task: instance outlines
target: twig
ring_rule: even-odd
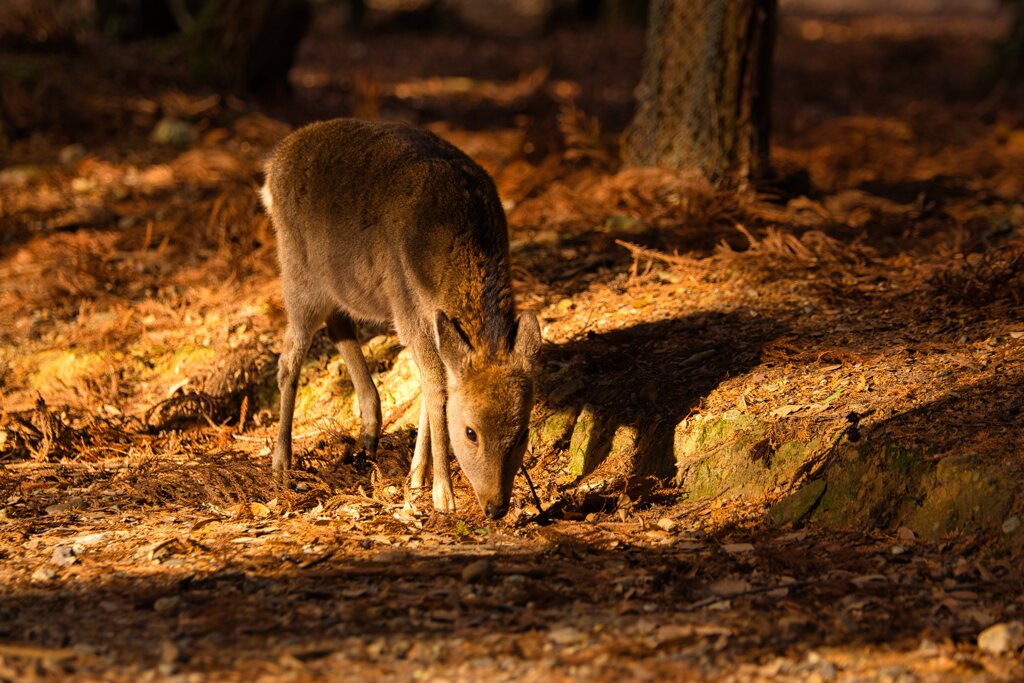
[[[232,434],[232,438],[239,441],[248,442],[262,442],[274,439],[273,435],[261,436],[253,436],[241,434]],[[298,441],[320,436],[325,432],[319,430],[300,433],[302,434],[292,435],[292,441]]]
[[[642,257],[647,259],[660,261],[672,265],[693,265],[694,259],[688,257],[669,254],[637,245],[627,241],[616,239],[615,243],[630,251],[634,258]]]
[[[524,464],[521,468],[523,474],[528,484],[538,510],[538,515],[537,519],[539,522],[546,520],[546,513],[542,506],[541,501],[535,489],[534,485]]]

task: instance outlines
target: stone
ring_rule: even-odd
[[[827,487],[827,483],[824,477],[807,482],[796,491],[773,506],[769,512],[769,516],[773,523],[780,526],[798,523],[812,511],[821,499]]]
[[[57,578],[57,572],[49,568],[39,568],[32,573],[30,580],[34,583],[42,583],[51,581]]]
[[[54,550],[51,556],[51,563],[63,567],[71,566],[78,561],[75,551],[73,547],[64,545],[65,546],[57,546]]]
[[[534,452],[544,453],[558,444],[564,442],[571,433],[575,423],[576,417],[575,411],[570,408],[563,408],[534,422],[531,426],[531,446]]]
[[[662,518],[657,522],[657,526],[661,529],[665,531],[670,533],[677,529],[679,525],[678,521],[668,518]]]
[[[730,554],[740,554],[750,552],[754,550],[754,546],[749,543],[732,543],[728,544],[724,544],[721,549]]]
[[[1019,516],[1013,515],[1005,520],[1001,526],[1003,533],[1008,535],[1013,533],[1021,527],[1021,520]]]
[[[591,453],[596,449],[593,441],[596,436],[597,428],[597,417],[594,407],[588,404],[584,406],[576,421],[570,442],[569,451],[569,473],[576,476],[581,476],[587,472]]]
[[[980,633],[977,640],[979,649],[989,654],[997,655],[1016,652],[1024,646],[1024,622],[1014,621],[995,624]]]
[[[51,516],[74,510],[82,509],[87,506],[85,499],[79,496],[72,496],[61,502],[50,505],[45,508],[46,513]]]

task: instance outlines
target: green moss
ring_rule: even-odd
[[[344,364],[339,357],[333,357],[327,364],[326,369],[322,369],[315,363],[308,363],[303,366],[296,396],[296,415],[309,415],[328,414],[332,417],[344,420],[353,416],[355,408],[353,406],[355,395],[354,389],[344,368]]]
[[[620,425],[615,431],[612,438],[608,458],[610,460],[626,462],[632,460],[637,448],[638,436],[638,432],[636,427],[631,425]]]
[[[1014,488],[1006,485],[1007,479],[988,465],[968,456],[942,458],[922,479],[920,504],[908,507],[905,521],[908,526],[924,537],[934,539],[953,533],[998,532],[1003,521],[1013,502]]]
[[[86,378],[97,377],[108,371],[109,367],[118,361],[114,354],[108,356],[94,352],[86,352],[73,348],[44,351],[26,359],[23,364],[34,367],[29,376],[29,383],[32,388],[44,394],[57,389],[74,386]]]
[[[144,349],[153,365],[153,372],[159,379],[167,376],[186,377],[193,374],[199,369],[215,362],[218,356],[218,351],[211,346],[205,346],[182,343],[168,349]]]
[[[543,452],[551,449],[566,441],[571,434],[576,421],[576,411],[569,407],[565,407],[532,422],[530,440],[531,446],[535,452]]]
[[[857,449],[844,449],[829,467],[826,474],[826,489],[814,514],[814,519],[826,525],[840,528],[859,527],[866,521],[866,505],[885,492],[878,490],[878,478],[866,455]]]
[[[814,508],[822,498],[827,488],[827,481],[822,478],[807,482],[795,492],[772,507],[768,515],[775,525],[795,524],[804,519]]]
[[[712,466],[711,462],[704,461],[697,464],[690,472],[684,484],[689,498],[694,499],[703,499],[717,496],[723,489],[723,479],[721,470]]]
[[[677,426],[673,438],[673,447],[677,470],[676,480],[687,489],[691,495],[701,497],[717,495],[727,488],[735,494],[756,489],[763,478],[764,466],[751,460],[750,453],[753,446],[762,436],[764,429],[754,416],[737,410],[729,410],[717,419],[704,419],[691,427],[684,422]]]
[[[585,405],[576,420],[568,449],[569,457],[568,473],[577,477],[581,476],[591,471],[602,459],[600,452],[602,450],[600,441],[601,431],[598,417],[593,406]]]

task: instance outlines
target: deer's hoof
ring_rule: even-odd
[[[434,511],[450,513],[455,512],[455,498],[450,484],[446,485],[442,483],[435,482],[432,493]]]

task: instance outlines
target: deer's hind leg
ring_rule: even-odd
[[[340,352],[356,391],[358,401],[361,425],[360,443],[366,454],[371,456],[376,453],[382,426],[382,416],[379,395],[360,347],[354,322],[347,314],[337,312],[327,317],[327,326],[329,337]]]
[[[272,466],[275,479],[282,484],[287,484],[287,473],[292,463],[292,430],[296,393],[302,364],[307,352],[314,333],[322,322],[324,318],[310,308],[286,305],[288,309],[288,324],[284,339],[283,348],[278,361],[278,383],[280,391],[280,423],[275,447],[272,458]]]

